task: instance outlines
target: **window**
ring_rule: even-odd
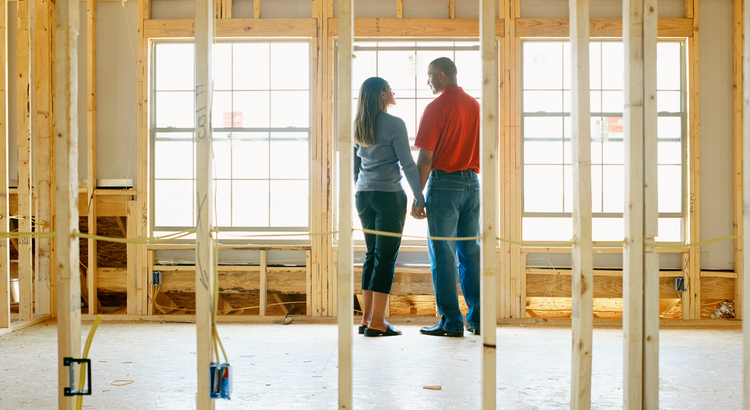
[[[381,41],[379,42],[356,42],[354,46],[354,57],[352,70],[353,102],[353,113],[355,113],[361,84],[369,77],[376,76],[386,79],[394,92],[397,104],[389,109],[389,113],[402,119],[406,124],[409,139],[412,148],[415,140],[420,118],[425,108],[435,97],[427,84],[427,69],[430,62],[439,57],[449,57],[456,63],[458,74],[458,84],[468,93],[477,99],[481,98],[481,68],[478,42],[436,42]],[[428,233],[426,220],[419,221],[407,215],[403,234],[425,237]],[[414,201],[411,189],[404,178],[401,183],[408,198],[408,211]],[[356,209],[353,210],[355,228],[361,228]],[[365,240],[363,234],[357,230],[355,239]],[[413,149],[412,153],[416,163],[418,151]]]
[[[524,41],[523,46],[522,96],[523,176],[523,240],[569,240],[572,236],[572,158],[570,109],[571,97],[570,43],[566,41]],[[592,136],[591,157],[593,238],[600,241],[621,240],[624,236],[623,214],[624,200],[624,152],[623,129],[624,93],[624,51],[622,42],[604,41],[590,43],[591,121]],[[660,41],[657,46],[658,182],[659,241],[679,242],[683,240],[686,184],[686,125],[684,59],[684,44],[679,41]]]
[[[213,136],[214,159],[213,164],[216,224],[220,229],[230,231],[309,231],[309,144],[311,129],[311,81],[310,42],[276,42],[236,41],[216,43],[214,47]],[[195,105],[194,44],[190,42],[156,42],[153,47],[152,181],[152,220],[156,231],[182,230],[195,225],[195,147],[193,130]]]

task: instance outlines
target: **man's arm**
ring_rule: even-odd
[[[421,148],[419,152],[417,163],[417,167],[419,171],[422,189],[423,191],[428,180],[432,168],[433,156],[433,151],[431,151]],[[422,219],[426,218],[426,207],[418,207],[413,204],[411,214],[415,219]]]

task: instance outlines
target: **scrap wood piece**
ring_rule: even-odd
[[[434,390],[441,390],[441,385],[425,385],[424,384],[423,389]]]

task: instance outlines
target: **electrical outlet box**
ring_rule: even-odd
[[[685,282],[685,278],[683,277],[675,277],[675,281],[674,286],[676,292],[682,292],[686,291]]]
[[[161,286],[162,284],[162,272],[160,271],[153,271],[152,274],[152,285],[155,286]]]
[[[210,398],[215,399],[229,399],[232,391],[232,368],[230,363],[212,363],[210,366]]]

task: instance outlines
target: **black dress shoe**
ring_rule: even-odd
[[[364,334],[366,329],[367,329],[367,326],[361,325],[358,328],[358,334]]]
[[[420,329],[420,333],[427,335],[437,336],[454,337],[463,337],[463,330],[456,332],[450,332],[445,330],[440,327],[440,324],[432,327],[424,327]]]
[[[480,329],[471,327],[470,325],[466,325],[466,331],[467,331],[474,334],[474,335],[478,336],[482,333],[480,333]]]

